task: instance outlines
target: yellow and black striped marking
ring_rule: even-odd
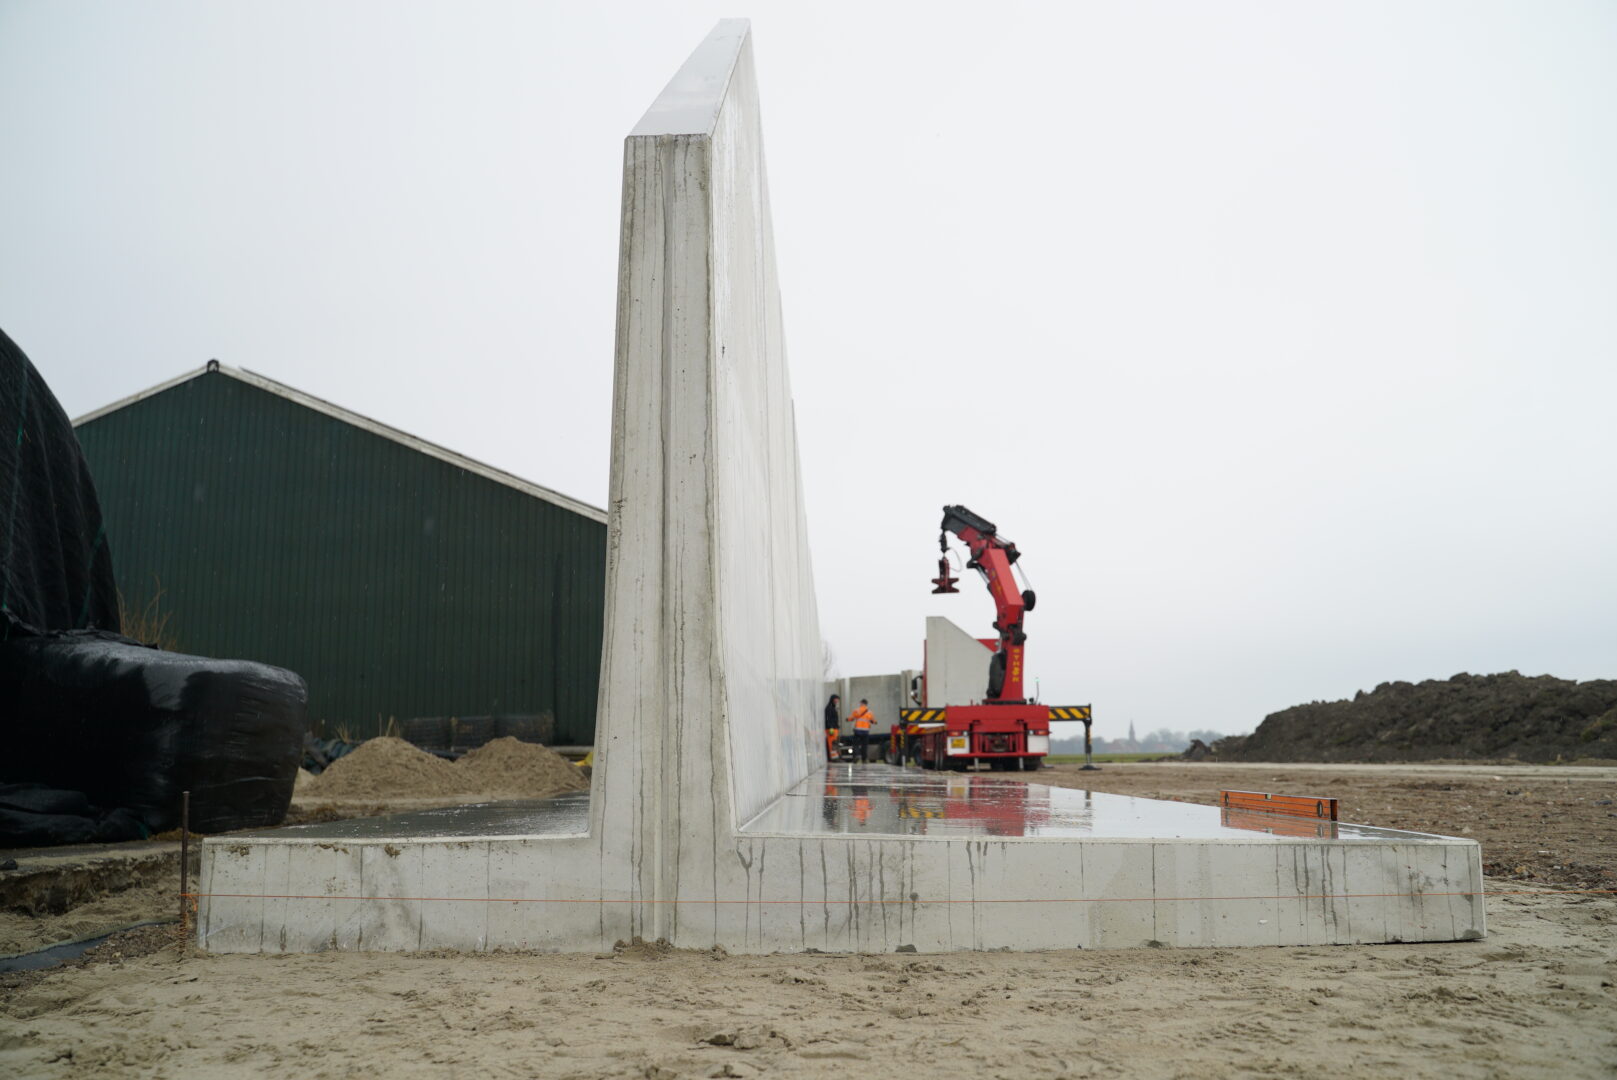
[[[940,708],[933,709],[900,709],[900,721],[907,724],[916,723],[942,722],[945,718],[946,709]]]
[[[1090,705],[1081,706],[1061,707],[1053,706],[1049,707],[1050,720],[1070,720],[1090,722],[1092,718]]]

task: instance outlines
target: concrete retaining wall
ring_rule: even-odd
[[[662,903],[687,880],[714,882],[732,830],[823,763],[820,686],[822,658],[775,266],[752,52],[745,21],[727,20],[698,48],[626,141],[609,537],[608,610],[596,767],[604,782],[594,801],[591,830],[632,864],[630,889],[648,904],[636,912],[634,933],[682,942],[686,907]]]
[[[869,700],[870,707],[876,718],[876,731],[885,734],[891,725],[897,721],[899,716],[898,710],[904,706],[906,681],[902,674],[852,677],[848,680],[848,692],[844,700],[846,707],[844,715],[853,710],[862,698]]]
[[[980,703],[987,694],[989,665],[993,652],[947,618],[930,615],[926,621],[926,706],[935,708],[950,705],[968,705]]]

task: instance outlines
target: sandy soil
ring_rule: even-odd
[[[941,957],[792,955],[740,957],[636,947],[611,956],[325,954],[293,957],[199,956],[171,945],[149,956],[91,964],[35,981],[0,1003],[0,1075],[24,1077],[296,1076],[321,1077],[895,1077],[1421,1077],[1488,1076],[1568,1078],[1611,1076],[1617,1059],[1617,911],[1609,900],[1512,895],[1493,902],[1491,937],[1478,943],[1335,948],[956,954]]]
[[[143,922],[176,918],[179,910],[178,884],[176,880],[166,884],[151,883],[107,894],[75,907],[60,915],[42,917],[10,911],[0,911],[0,956],[30,951],[59,943],[84,940]]]
[[[1617,1075],[1617,905],[1609,894],[1544,893],[1542,885],[1490,878],[1489,938],[1475,943],[1290,949],[1144,950],[843,957],[813,954],[737,957],[636,946],[608,956],[327,954],[289,957],[204,956],[151,931],[116,938],[74,967],[26,976],[0,976],[0,1076],[621,1077],[1078,1077],[1597,1077]],[[1444,777],[1359,771],[1304,772],[1306,792],[1338,795],[1354,819],[1456,832],[1444,823],[1466,823],[1487,853],[1564,826],[1570,863],[1593,865],[1617,831],[1594,816],[1609,780],[1545,780],[1525,789],[1498,770]],[[1110,766],[1100,775],[1047,769],[1039,780],[1199,800],[1222,785],[1295,790],[1283,765],[1259,785],[1248,766]]]

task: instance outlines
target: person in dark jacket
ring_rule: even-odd
[[[828,753],[828,761],[836,761],[836,746],[840,733],[840,718],[839,714],[840,698],[839,694],[832,694],[825,708],[824,713]]]

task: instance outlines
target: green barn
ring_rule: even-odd
[[[311,722],[318,733],[367,737],[419,718],[506,718],[555,746],[592,746],[603,633],[606,545],[605,512],[260,376],[213,363],[80,418],[74,423],[97,487],[125,611],[135,614],[133,633],[162,629],[170,647],[193,654],[264,661],[300,673],[309,685]]]

